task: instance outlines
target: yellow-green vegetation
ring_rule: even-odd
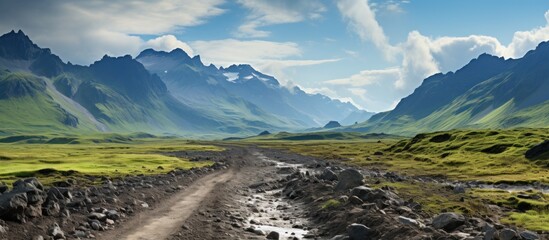
[[[108,134],[82,137],[74,136],[67,137],[51,136],[15,136],[11,137],[10,143],[0,143],[0,180],[9,183],[18,178],[23,177],[37,176],[47,184],[67,177],[76,178],[81,178],[86,175],[97,176],[115,176],[164,173],[174,169],[186,169],[211,165],[210,161],[202,161],[194,162],[187,159],[171,156],[167,153],[181,151],[221,151],[221,148],[209,145],[197,144],[184,140],[169,138],[159,138],[142,135],[128,136]],[[29,143],[27,139],[34,139],[36,143]],[[141,136],[149,138],[138,138],[134,136]]]
[[[374,167],[386,170],[395,171],[408,175],[416,175],[445,176],[451,179],[464,180],[478,180],[488,182],[526,183],[538,181],[540,182],[549,183],[549,160],[540,159],[532,160],[524,158],[524,153],[533,146],[549,138],[549,129],[517,129],[513,130],[478,130],[472,131],[460,130],[422,134],[410,139],[400,140],[382,139],[378,142],[374,139],[343,141],[328,140],[320,141],[255,141],[260,145],[285,149],[295,152],[327,159],[342,160],[355,165]]]
[[[525,128],[506,130],[458,130],[420,134],[408,139],[328,140],[301,141],[265,140],[247,140],[262,146],[277,148],[330,160],[342,161],[348,164],[380,169],[410,176],[439,176],[454,180],[471,181],[476,180],[490,183],[529,184],[535,182],[549,184],[549,159],[544,155],[536,159],[527,159],[524,155],[527,150],[549,138],[549,129],[532,129]],[[418,183],[406,181],[393,183],[392,182],[368,183],[375,187],[390,186],[405,199],[412,198],[421,204],[426,212],[433,214],[443,211],[452,211],[481,216],[493,216],[499,214],[489,207],[490,204],[506,207],[513,210],[502,216],[502,222],[518,225],[533,230],[549,230],[549,196],[533,192],[519,193],[515,192],[482,190],[469,190],[465,194],[456,194],[440,185],[432,183]],[[525,198],[523,194],[532,195],[532,198]]]
[[[341,206],[341,202],[335,199],[329,199],[331,200],[327,200],[321,207],[323,209],[329,209],[336,208],[340,206]]]
[[[467,192],[471,197],[482,199],[488,203],[513,209],[516,211],[506,214],[501,220],[502,222],[525,227],[534,230],[542,230],[549,231],[549,195],[537,191],[515,192],[511,192],[499,190],[481,190],[478,189]]]

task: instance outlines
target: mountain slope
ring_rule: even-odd
[[[520,59],[511,59],[507,60],[484,54],[473,60],[455,73],[436,74],[428,78],[409,96],[403,99],[394,110],[375,115],[369,121],[344,129],[348,131],[374,131],[412,135],[419,132],[426,132],[459,128],[501,128],[524,127],[549,127],[549,93],[549,43],[544,42]]]
[[[261,121],[282,129],[293,129],[319,126],[330,120],[339,120],[358,110],[351,103],[343,103],[319,94],[314,95],[308,94],[296,87],[291,90],[281,85],[274,77],[261,73],[249,65],[232,65],[227,68],[203,65],[198,55],[192,58],[179,48],[169,52],[160,52],[149,49],[142,52],[136,59],[140,62],[150,71],[160,76],[166,83],[170,92],[181,101],[190,102],[192,106],[196,106],[207,111],[212,115],[238,122]]]
[[[31,132],[36,130],[51,131],[118,131],[122,132],[145,131],[156,133],[176,134],[194,132],[208,133],[223,132],[222,123],[204,116],[195,110],[178,101],[170,95],[164,83],[155,75],[150,74],[140,63],[128,56],[114,58],[106,56],[88,67],[64,63],[47,49],[41,49],[35,44],[21,31],[17,32],[13,31],[0,37],[0,69],[8,69],[4,73],[3,86],[0,91],[4,98],[2,110],[5,114],[1,121],[4,132]]]

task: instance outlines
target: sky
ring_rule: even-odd
[[[118,56],[129,54],[135,57],[141,51],[148,48],[167,51],[177,48],[183,49],[190,55],[200,55],[204,63],[224,67],[234,64],[250,64],[258,70],[274,76],[286,87],[298,86],[309,93],[321,93],[330,97],[350,102],[362,109],[377,112],[390,110],[404,97],[412,93],[426,77],[439,72],[455,71],[483,52],[506,58],[519,58],[543,41],[549,40],[549,0],[459,0],[446,1],[434,0],[182,0],[137,1],[133,0],[106,0],[84,1],[54,0],[17,1],[0,0],[0,33],[21,29],[39,46],[49,48],[64,60],[77,64],[88,65],[100,59],[103,55]]]

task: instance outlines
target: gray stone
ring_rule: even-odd
[[[325,169],[324,169],[322,173],[319,177],[319,179],[329,181],[336,181],[338,180],[338,176],[331,170],[327,168]]]
[[[450,213],[443,213],[436,216],[432,221],[432,226],[436,229],[443,229],[448,232],[450,232],[457,228],[465,223],[465,219],[464,216],[456,213],[448,212]]]
[[[101,213],[93,212],[95,213],[90,213],[88,216],[89,219],[94,219],[102,221],[105,221],[107,219],[107,215],[106,215],[102,213]]]
[[[455,186],[454,185],[453,192],[457,194],[464,193],[465,193],[465,189],[463,185],[459,184]]]
[[[74,236],[81,238],[86,238],[87,236],[87,234],[83,231],[77,230],[74,232]]]
[[[527,240],[535,240],[539,239],[539,235],[537,233],[530,231],[526,230],[526,231],[519,232],[521,233],[519,234],[522,239]]]
[[[488,223],[485,223],[482,230],[484,232],[484,236],[483,240],[494,240],[497,232],[494,226]]]
[[[6,228],[4,226],[0,225],[0,234],[3,234],[7,232]]]
[[[257,235],[264,236],[266,235],[265,232],[259,229],[255,229],[254,228],[253,233]]]
[[[0,217],[1,219],[18,221],[23,223],[25,220],[25,211],[27,207],[27,197],[26,193],[9,192],[4,194],[0,195]]]
[[[49,235],[53,237],[55,239],[65,239],[64,233],[61,229],[57,223],[53,223],[55,224],[48,230]]]
[[[120,219],[120,214],[115,210],[108,210],[106,214],[109,219],[116,220]]]
[[[349,198],[349,202],[351,202],[353,204],[358,205],[362,205],[364,203],[361,199],[356,196],[352,196]]]
[[[96,220],[92,220],[90,223],[91,228],[94,230],[102,230],[102,227],[100,222]]]
[[[500,240],[519,240],[519,236],[516,231],[509,228],[505,228],[501,230],[500,230],[498,235]]]
[[[347,228],[347,234],[349,235],[349,239],[352,240],[369,240],[370,238],[370,229],[364,225],[355,223],[350,225]]]
[[[399,222],[405,225],[413,226],[418,227],[420,227],[422,224],[416,220],[414,219],[408,218],[403,216],[399,216],[398,219]]]
[[[278,232],[274,231],[273,231],[269,233],[266,238],[269,239],[275,240],[279,240],[280,236],[280,234]]]
[[[358,171],[354,169],[346,169],[339,174],[338,178],[339,180],[335,188],[336,191],[345,191],[361,185],[363,184],[363,175]]]
[[[31,239],[34,240],[44,240],[44,237],[40,235],[36,235],[38,236],[35,236]]]

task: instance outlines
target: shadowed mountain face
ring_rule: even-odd
[[[527,53],[523,58],[506,60],[485,54],[481,55],[459,70],[454,73],[436,74],[428,78],[409,96],[401,100],[394,110],[375,115],[370,120],[352,127],[347,130],[378,131],[411,135],[420,132],[443,130],[458,128],[499,128],[522,127],[547,127],[549,123],[549,64],[549,43],[543,42],[536,49]]]
[[[332,100],[324,96],[307,94],[296,88],[291,91],[281,86],[275,78],[258,72],[249,65],[232,66],[226,69],[219,69],[212,65],[206,66],[202,63],[199,56],[189,57],[184,51],[177,49],[169,53],[145,50],[135,60],[131,56],[115,57],[105,56],[89,66],[82,66],[65,63],[48,49],[42,49],[35,44],[21,31],[13,31],[0,37],[0,103],[2,114],[0,121],[3,132],[64,131],[110,131],[125,132],[144,131],[161,134],[256,134],[265,130],[273,131],[299,129],[317,125],[327,119],[340,119],[357,110],[353,105]]]

